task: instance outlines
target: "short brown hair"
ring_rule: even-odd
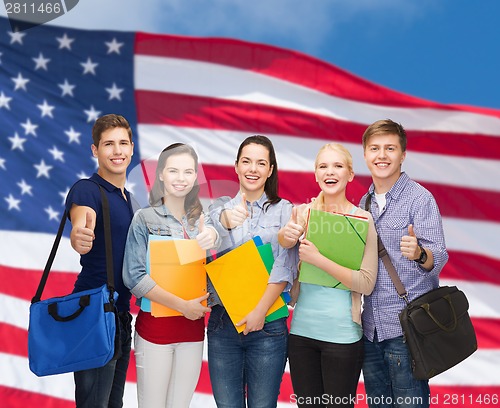
[[[102,134],[106,131],[113,128],[123,128],[128,132],[130,142],[132,142],[132,131],[128,121],[124,117],[120,115],[114,114],[108,114],[98,118],[95,122],[92,129],[92,134],[93,144],[98,147]]]
[[[373,123],[366,129],[362,137],[363,149],[366,149],[370,138],[375,135],[398,135],[400,141],[401,147],[403,152],[405,152],[407,147],[407,137],[406,132],[401,124],[395,122],[390,119],[386,119],[384,120],[380,120]]]

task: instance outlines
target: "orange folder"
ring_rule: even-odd
[[[206,253],[198,244],[196,240],[189,240],[185,239],[173,240],[169,238],[163,239],[156,238],[149,240],[149,262],[150,274],[153,279],[159,286],[183,299],[188,300],[205,295],[207,291],[206,281],[205,260]],[[156,317],[181,316],[180,312],[155,302],[151,302],[151,314]],[[206,306],[206,301],[202,303]]]
[[[245,324],[236,328],[236,324],[240,321],[251,311],[255,308],[266,290],[269,278],[269,274],[254,241],[250,240],[211,262],[205,266],[208,275],[237,331],[240,333],[245,329]],[[279,309],[286,306],[284,301],[280,295],[265,315],[268,316]]]

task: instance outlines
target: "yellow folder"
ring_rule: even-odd
[[[363,256],[365,247],[369,224],[367,218],[347,214],[331,213],[311,209],[309,214],[306,233],[306,239],[315,244],[321,254],[338,264],[354,270],[359,270]],[[333,288],[348,290],[350,289],[326,272],[309,263],[301,262],[300,266],[299,281]]]
[[[256,245],[252,239],[218,258],[206,265],[206,271],[237,331],[240,333],[245,329],[245,324],[236,328],[236,324],[240,321],[250,312],[254,309],[260,300],[264,293],[268,284],[269,276],[266,266]],[[270,315],[282,308],[288,315],[288,311],[284,301],[280,295],[268,311],[266,316]]]
[[[156,238],[149,241],[149,272],[154,281],[162,288],[186,300],[193,299],[205,295],[207,291],[206,281],[205,260],[206,253],[198,244],[196,240],[188,240],[186,239],[174,240],[168,238],[164,239],[160,239]],[[181,316],[180,312],[155,302],[151,302],[151,314],[156,317],[177,316]],[[206,305],[206,301],[202,303]]]

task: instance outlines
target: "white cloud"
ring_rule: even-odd
[[[434,5],[433,0],[422,0],[416,3],[404,0],[161,0],[80,0],[77,6],[65,15],[52,21],[51,24],[75,28],[154,32],[187,35],[237,38],[249,41],[262,42],[311,52],[326,46],[333,39],[342,37],[342,29],[355,19],[370,17],[371,25],[367,27],[367,35],[372,35],[377,32],[377,26],[383,25],[390,19],[393,25],[395,17],[403,24],[408,24],[424,15]],[[3,9],[0,14],[5,15]]]

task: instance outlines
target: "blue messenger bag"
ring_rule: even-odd
[[[105,365],[119,353],[119,327],[118,316],[115,305],[118,295],[114,289],[114,283],[109,206],[106,194],[100,186],[102,200],[106,255],[107,283],[97,288],[45,300],[41,298],[64,228],[67,212],[64,212],[58,232],[36,293],[31,302],[29,317],[28,340],[28,356],[30,370],[38,376],[44,376],[84,370],[101,367]]]

